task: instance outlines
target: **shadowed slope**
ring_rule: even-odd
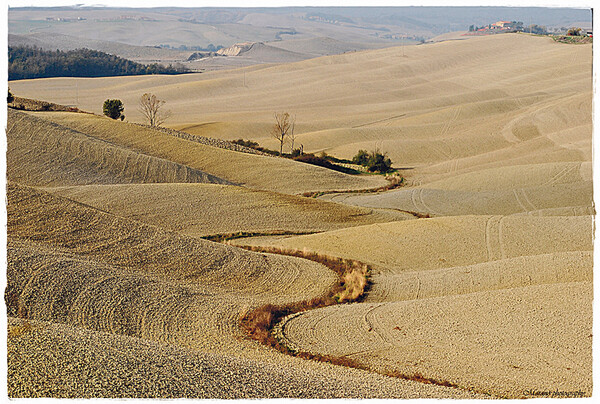
[[[28,113],[19,112],[8,109],[7,147],[7,179],[30,185],[43,186],[74,185],[96,183],[178,182],[200,182],[229,183],[224,180],[196,169],[177,163],[138,152],[45,120]]]
[[[255,188],[287,193],[334,189],[354,189],[373,188],[386,184],[386,180],[378,176],[355,176],[344,174],[316,166],[285,159],[241,153],[205,145],[175,137],[163,132],[140,126],[124,123],[86,114],[70,114],[42,113],[43,118],[96,138],[145,154],[175,162],[195,169],[204,171],[232,182]]]
[[[255,264],[263,274],[255,273],[251,280],[244,280],[242,274],[233,273],[225,267],[219,279],[197,276],[181,277],[177,272],[186,268],[176,267],[166,274],[119,265],[113,261],[54,247],[48,243],[35,243],[16,239],[9,242],[8,257],[8,313],[29,319],[69,324],[93,330],[170,343],[198,350],[251,356],[251,351],[244,353],[244,346],[235,340],[243,335],[237,328],[238,319],[246,309],[265,302],[280,303],[319,295],[335,280],[335,276],[319,265],[305,261],[286,259],[274,256],[264,257]],[[155,260],[148,256],[148,268]],[[214,261],[213,265],[223,265],[223,262]]]
[[[213,283],[238,288],[253,287],[253,293],[260,294],[267,291],[255,289],[267,288],[270,294],[278,295],[271,280],[267,280],[271,271],[271,263],[282,264],[290,259],[273,256],[266,256],[195,238],[186,237],[151,226],[102,212],[82,204],[10,182],[7,189],[8,237],[44,242],[54,247],[100,260],[110,265],[165,277],[173,281],[195,284]],[[319,291],[328,285],[318,286],[316,280],[300,280],[291,270],[286,273],[292,282],[299,281],[305,284],[297,289],[312,296],[308,285],[315,285]],[[284,284],[279,291],[287,290],[292,285]]]
[[[593,223],[590,216],[563,217],[555,216],[536,217],[532,216],[457,216],[368,225],[311,235],[297,236],[275,242],[287,248],[305,249],[321,252],[335,256],[351,258],[368,263],[384,271],[399,272],[437,269],[478,263],[521,256],[572,251],[591,251],[593,247]]]
[[[134,184],[136,185],[94,186],[96,185],[48,189],[48,191],[120,216],[151,224],[183,234],[194,236],[202,236],[240,232],[314,232],[374,223],[410,219],[414,216],[398,212],[356,207],[295,196],[231,186],[190,184]]]
[[[8,287],[7,291],[9,312],[26,318],[69,323],[87,328],[171,343],[196,349],[239,353],[241,347],[234,336],[242,336],[237,324],[240,317],[247,309],[266,302],[278,304],[311,298],[323,294],[336,279],[335,274],[320,264],[294,258],[259,254],[199,239],[187,237],[105,213],[78,203],[9,182],[8,193],[8,236],[11,241],[8,252]]]

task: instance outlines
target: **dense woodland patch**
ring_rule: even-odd
[[[47,51],[40,48],[19,46],[21,47],[9,47],[9,59],[8,68],[9,80],[55,77],[94,77],[155,74],[179,74],[187,72],[186,67],[170,65],[166,67],[158,64],[145,65],[102,52],[88,49],[80,49],[68,51]]]

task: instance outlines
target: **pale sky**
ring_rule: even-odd
[[[430,6],[512,6],[516,7],[525,6],[566,7],[587,8],[592,7],[592,0],[510,0],[506,1],[490,0],[454,0],[452,4],[439,0],[412,0],[406,1],[372,0],[263,0],[179,0],[173,3],[165,0],[100,0],[91,2],[72,0],[8,0],[8,5],[12,7],[35,6],[68,6],[78,4],[82,4],[86,6],[97,5],[128,7],[154,7],[165,6],[188,7],[247,7],[264,6],[268,7],[289,6],[407,6],[411,5]]]

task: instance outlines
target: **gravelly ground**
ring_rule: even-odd
[[[9,334],[15,334],[8,338],[8,392],[10,397],[111,397],[210,398],[214,399],[291,397],[298,398],[401,398],[434,397],[475,398],[479,396],[458,390],[389,378],[366,372],[322,364],[318,365],[298,359],[292,364],[283,365],[224,355],[197,352],[172,345],[156,343],[151,341],[83,329],[55,323],[29,321],[30,329],[22,319],[8,318]]]

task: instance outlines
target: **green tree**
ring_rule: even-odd
[[[381,153],[378,149],[370,153],[364,150],[359,150],[357,154],[353,157],[352,162],[355,164],[359,164],[365,166],[369,172],[375,172],[386,173],[392,170],[392,162],[386,153]]]
[[[369,158],[369,153],[365,150],[360,149],[357,153],[353,158],[352,161],[355,164],[366,166],[368,162]]]
[[[8,76],[10,80],[45,77],[94,77],[151,74],[178,74],[187,71],[181,64],[167,67],[156,64],[146,65],[138,63],[101,52],[87,49],[79,49],[68,51],[47,51],[37,48],[18,46],[20,47],[8,47]]]
[[[378,151],[375,151],[370,154],[367,164],[367,170],[370,172],[375,172],[386,173],[390,171],[392,164],[391,160],[386,153],[382,153]]]
[[[124,111],[124,107],[122,101],[117,99],[108,99],[104,101],[103,110],[103,114],[113,119],[119,119],[123,120],[125,116],[121,113]]]
[[[528,32],[531,33],[541,35],[545,35],[548,33],[545,26],[540,26],[536,24],[531,24],[527,29]]]

